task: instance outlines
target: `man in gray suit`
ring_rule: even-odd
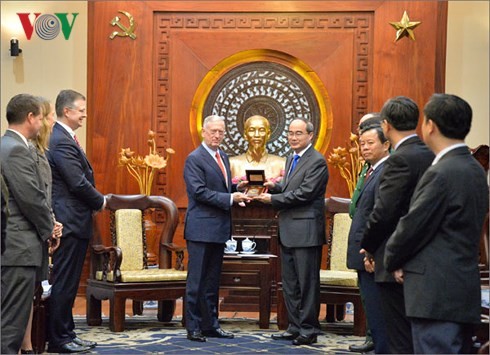
[[[34,292],[36,268],[41,265],[43,244],[53,233],[54,223],[44,190],[42,186],[37,164],[29,150],[29,139],[35,138],[42,126],[42,112],[40,102],[34,96],[26,94],[20,94],[13,97],[7,105],[7,114],[8,128],[0,143],[1,164],[2,172],[9,191],[9,198],[8,203],[10,212],[6,228],[5,250],[1,259],[1,354],[17,354],[20,348],[29,317]]]
[[[323,243],[325,245],[325,223],[324,198],[329,175],[327,165],[324,156],[313,148],[312,142],[314,127],[310,121],[302,119],[295,119],[290,124],[288,134],[288,141],[295,154],[287,158],[285,170],[287,174],[283,181],[277,184],[269,182],[265,183],[270,193],[262,194],[255,199],[265,203],[272,203],[273,207],[279,211],[279,236],[281,249],[282,280],[284,297],[288,314],[289,325],[287,331],[271,336],[276,340],[293,340],[293,345],[308,345],[317,342],[317,335],[321,332],[318,319],[320,306],[319,296],[320,282],[319,277]]]
[[[426,171],[417,185],[407,214],[401,219],[386,246],[384,261],[387,270],[393,272],[396,280],[404,285],[405,309],[411,323],[414,353],[470,353],[472,342],[472,325],[480,323],[481,298],[480,287],[480,276],[478,267],[480,234],[489,203],[489,192],[485,174],[481,166],[470,154],[464,140],[471,127],[472,111],[467,102],[457,96],[445,94],[435,94],[425,106],[422,130],[424,141],[436,155],[431,167]]]

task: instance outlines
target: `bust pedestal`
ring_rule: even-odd
[[[272,308],[274,311],[277,304],[277,284],[280,280],[280,267],[279,254],[278,231],[277,221],[275,217],[276,213],[272,206],[253,201],[245,207],[235,206],[232,207],[232,220],[233,230],[232,234],[238,243],[237,251],[241,251],[241,241],[247,237],[251,240],[256,242],[256,246],[257,254],[272,254],[279,257],[269,259],[270,275],[270,288]],[[223,311],[259,311],[260,298],[258,293],[244,290],[236,290],[230,289],[221,304],[220,309]],[[223,264],[224,273],[227,265]]]

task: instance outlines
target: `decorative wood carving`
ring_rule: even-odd
[[[352,71],[353,75],[352,84],[351,122],[349,130],[356,125],[360,117],[367,113],[370,106],[370,89],[369,74],[371,63],[371,52],[370,48],[373,18],[373,13],[325,13],[265,14],[255,13],[210,14],[192,13],[155,13],[157,46],[155,75],[157,88],[154,101],[157,105],[156,126],[158,138],[168,142],[169,128],[169,103],[173,94],[169,82],[172,75],[171,60],[172,41],[179,32],[201,30],[203,39],[211,36],[215,37],[217,33],[227,33],[232,29],[237,36],[241,32],[247,33],[252,30],[251,36],[263,36],[271,31],[294,30],[296,34],[327,33],[324,31],[353,34],[354,45],[353,50],[354,57]],[[288,150],[285,134],[285,124],[280,124],[281,132],[275,132],[277,141],[269,143],[269,151],[285,155]],[[224,144],[228,151],[233,155],[243,152],[244,145],[242,136],[229,136]],[[182,193],[170,191],[166,188],[167,180],[164,176],[157,179],[157,190],[173,197]],[[316,58],[318,62],[309,65],[317,64],[317,69],[322,70],[321,58]],[[205,61],[207,52],[203,50],[202,57],[201,61]],[[320,73],[320,79],[329,80],[324,74]],[[212,108],[205,107],[206,114],[212,112]],[[274,111],[279,109],[269,105],[268,109]],[[240,111],[239,104],[232,109]],[[214,108],[222,111],[223,106]],[[201,55],[194,50],[193,55]],[[207,64],[209,71],[213,65]],[[232,134],[235,128],[231,127]],[[163,147],[165,144],[157,143]],[[184,41],[178,36],[179,41]],[[217,114],[225,113],[221,111]]]
[[[137,151],[144,150],[146,133],[150,129],[157,131],[157,144],[160,151],[169,146],[177,150],[165,170],[158,175],[153,193],[168,196],[176,202],[182,215],[175,239],[176,243],[183,244],[183,217],[187,204],[182,174],[185,157],[195,147],[189,128],[189,111],[194,110],[192,99],[200,82],[213,66],[224,58],[240,51],[258,48],[271,48],[301,59],[318,74],[330,96],[333,115],[330,147],[345,146],[350,132],[364,113],[379,110],[388,98],[401,94],[413,98],[421,107],[433,93],[444,91],[447,2],[425,1],[320,1],[316,0],[286,1],[212,1],[191,0],[183,1],[88,1],[88,23],[87,152],[93,166],[98,189],[104,193],[132,194],[138,191],[137,186],[122,169],[117,168],[117,155],[121,148],[130,146]],[[417,27],[417,41],[401,41],[393,44],[393,30],[388,23],[405,11],[418,20],[433,25]],[[138,23],[136,40],[110,40],[108,36],[114,29],[109,22],[120,10],[130,12]],[[347,196],[346,184],[336,171],[331,168],[327,196]],[[110,237],[106,231],[101,230],[101,242]],[[108,224],[97,221],[98,228]],[[84,291],[83,275],[80,292]]]

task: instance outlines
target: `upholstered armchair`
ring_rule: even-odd
[[[86,294],[87,302],[87,325],[100,325],[102,321],[101,316],[101,300],[110,300],[110,329],[115,332],[124,331],[125,303],[128,298],[133,300],[133,312],[139,315],[139,306],[143,300],[159,300],[158,320],[162,321],[170,321],[173,315],[176,299],[184,296],[185,292],[187,272],[183,270],[182,264],[184,249],[171,243],[178,223],[178,214],[177,207],[170,199],[159,196],[133,195],[107,195],[107,208],[110,212],[110,229],[112,246],[93,245],[91,249],[91,274],[87,284]],[[147,261],[147,243],[144,226],[145,211],[164,212],[165,218],[159,240],[159,263],[158,268],[148,268]],[[172,269],[172,254],[176,255],[176,267]]]
[[[329,305],[328,311],[332,312],[334,309],[332,305],[340,305],[342,309],[347,302],[351,302],[354,307],[354,321],[353,334],[359,336],[365,335],[366,329],[366,318],[358,286],[357,272],[347,268],[346,263],[348,236],[351,223],[351,219],[348,213],[350,199],[332,197],[326,199],[325,202],[327,217],[327,243],[328,249],[327,268],[320,271],[320,301]],[[327,321],[335,321],[335,317],[327,317]]]

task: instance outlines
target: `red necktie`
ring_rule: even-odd
[[[83,153],[84,151],[79,141],[80,140],[78,140],[76,135],[73,136],[73,137],[75,141],[79,147],[82,151]]]
[[[366,173],[364,181],[364,183],[368,180],[373,171],[373,167],[371,166]]]
[[[225,168],[222,162],[221,157],[218,151],[217,151],[215,155],[217,160],[217,162],[221,170],[227,184],[227,176]]]

